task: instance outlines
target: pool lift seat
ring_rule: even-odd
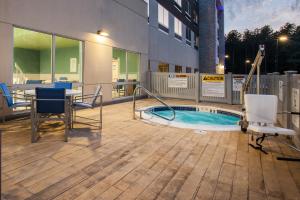
[[[250,146],[266,154],[267,154],[262,144],[264,140],[268,137],[277,137],[280,135],[291,136],[295,136],[295,132],[294,130],[282,128],[274,126],[276,122],[277,112],[277,105],[278,101],[277,96],[273,95],[260,95],[260,67],[263,60],[265,56],[265,46],[260,44],[258,52],[249,74],[242,88],[241,93],[241,102],[243,106],[243,111],[245,114],[240,122],[242,132],[252,131],[252,141],[253,139],[253,133],[258,133],[263,135],[256,138],[256,145],[249,143]],[[251,80],[256,70],[257,72],[257,88],[257,94],[247,94],[250,86]],[[300,158],[277,157],[278,160],[300,161]],[[296,151],[300,152],[300,150],[296,147],[281,141],[283,143]],[[299,113],[290,113],[295,114],[299,115]]]
[[[288,136],[292,137],[296,135],[294,130],[284,128],[276,127],[275,125],[277,118],[277,107],[278,101],[277,96],[273,95],[245,94],[245,98],[246,118],[248,122],[248,126],[247,130],[252,132],[252,135],[254,132],[262,135],[256,138],[256,145],[249,143],[250,146],[266,154],[267,154],[262,144],[264,140],[268,137],[278,137],[279,135]],[[300,158],[294,158],[278,157],[279,160],[300,161]],[[300,150],[296,147],[281,141],[280,142],[299,152]]]

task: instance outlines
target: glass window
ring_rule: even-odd
[[[191,73],[192,72],[192,68],[190,67],[186,67],[186,73]]]
[[[13,76],[13,84],[29,84],[52,83],[52,81],[59,81],[82,82],[82,58],[83,54],[82,41],[55,36],[48,34],[24,29],[18,28],[14,28],[14,53]],[[56,48],[53,52],[52,46]],[[53,76],[55,80],[51,80]],[[54,62],[51,61],[55,58]],[[53,44],[55,40],[55,44]]]
[[[175,0],[175,1],[181,8],[182,4],[182,1],[180,0]]]
[[[175,17],[174,20],[174,24],[175,32],[178,36],[182,36],[182,24],[180,20]]]
[[[114,85],[114,88],[112,94],[113,98],[117,98],[126,96],[130,96],[132,95],[135,88],[136,84],[139,80],[140,58],[140,54],[120,49],[115,48],[113,49],[112,70],[112,81]]]
[[[158,68],[159,72],[169,72],[169,64],[165,63],[159,63],[159,64]]]
[[[191,10],[191,5],[189,1],[186,1],[186,11],[185,11],[188,15],[189,16],[191,17],[192,9]]]
[[[52,76],[51,67],[51,59],[52,39],[52,35],[24,29],[18,28],[14,28],[14,50],[13,73],[13,84],[38,83],[51,83]]]
[[[128,76],[128,81],[130,81],[134,82],[139,80],[139,71],[140,55],[137,53],[131,52],[127,52],[127,60]]]
[[[176,65],[175,68],[175,73],[182,73],[182,66],[180,66]]]
[[[194,32],[194,46],[197,50],[199,47],[199,36],[197,36]]]
[[[82,76],[81,78],[82,72],[82,42],[77,40],[60,37],[56,36],[55,39],[55,81],[81,82],[82,80]]]
[[[149,18],[149,0],[144,0],[147,4],[147,15]]]
[[[191,45],[191,29],[188,27],[186,27],[186,40],[187,44]]]
[[[158,20],[159,24],[167,28],[169,28],[169,15],[168,10],[163,7],[162,5],[158,4]]]
[[[186,39],[190,41],[191,41],[191,29],[188,27],[186,27]]]

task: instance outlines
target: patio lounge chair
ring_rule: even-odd
[[[71,121],[73,122],[82,123],[80,124],[85,124],[99,128],[100,131],[102,128],[102,93],[101,95],[102,88],[99,84],[96,88],[95,93],[93,94],[85,95],[76,97],[74,102],[73,105],[73,110],[74,114],[73,115],[74,119]],[[99,119],[93,119],[80,116],[77,116],[76,113],[76,109],[81,108],[85,108],[94,109],[97,105],[97,99],[100,98],[100,103]],[[84,119],[89,120],[88,122],[78,122],[76,121],[76,117]],[[72,122],[72,127],[73,127],[73,123]],[[86,101],[89,100],[91,101]]]
[[[70,82],[54,82],[54,87],[57,88],[72,89],[72,83]]]
[[[66,96],[64,88],[36,88],[36,99],[33,99],[32,104],[31,114],[32,122],[32,142],[36,142],[40,136],[38,132],[39,132],[39,128],[40,122],[47,121],[63,121],[65,126],[64,141],[67,142],[68,140],[68,135],[70,127],[69,99]],[[56,116],[56,118],[53,117]]]
[[[245,100],[246,118],[249,124],[247,130],[255,133],[262,134],[262,136],[256,138],[256,145],[250,144],[249,145],[254,148],[261,151],[266,154],[267,154],[262,144],[265,138],[270,136],[276,137],[280,135],[291,136],[295,136],[295,132],[294,130],[282,128],[274,126],[276,122],[277,114],[277,104],[278,100],[276,95],[267,95],[245,94]],[[289,146],[296,150],[298,149],[290,145]]]
[[[0,90],[2,91],[2,95],[4,98],[3,104],[5,101],[8,107],[8,108],[12,109],[20,107],[27,107],[31,106],[31,103],[27,101],[24,100],[26,100],[26,96],[21,94],[13,93],[11,93],[8,87],[5,83],[0,83]],[[22,100],[23,101],[20,101],[14,102],[14,98]],[[1,105],[2,109],[4,108],[4,105]],[[3,116],[3,120],[5,120],[5,116]],[[13,94],[14,96],[14,97],[12,96]]]

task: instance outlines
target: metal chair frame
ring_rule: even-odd
[[[102,87],[100,87],[100,91],[99,94],[95,95],[96,94],[89,94],[76,97],[75,98],[75,103],[78,102],[82,102],[87,99],[95,99],[94,106],[93,104],[89,104],[91,105],[91,109],[95,109],[93,108],[97,107],[96,101],[99,97],[100,98],[99,113],[99,119],[94,119],[86,117],[76,115],[76,106],[73,105],[72,123],[72,128],[74,127],[74,123],[84,124],[87,125],[98,128],[101,132],[102,128],[102,116],[103,98],[102,91]],[[88,120],[91,120],[87,122],[81,122],[76,120],[76,118],[80,118]],[[85,109],[83,106],[82,109]]]
[[[71,128],[70,105],[70,101],[66,96],[65,99],[32,99],[31,108],[31,114],[32,130],[32,134],[31,139],[32,143],[37,142],[37,141],[40,137],[39,130],[39,126],[41,122],[48,121],[63,121],[65,125],[65,129],[64,140],[66,143],[68,140],[69,131]],[[63,118],[61,118],[62,114],[56,115],[59,117],[55,118],[52,118],[53,115],[51,113],[47,114],[43,113],[44,114],[38,113],[37,114],[36,107],[37,101],[55,101],[59,102],[60,101],[64,101],[64,108],[65,114],[64,112]]]

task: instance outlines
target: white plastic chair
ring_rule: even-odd
[[[275,137],[280,135],[291,136],[295,136],[295,132],[294,130],[277,127],[275,125],[277,117],[277,107],[278,101],[277,96],[273,95],[265,95],[249,94],[245,94],[245,99],[246,119],[248,122],[248,126],[247,130],[260,134],[263,136],[257,137],[256,142],[256,146],[252,144],[249,144],[250,146],[261,151],[266,154],[268,153],[263,149],[263,142],[266,137],[274,136]],[[298,151],[300,151],[297,148],[289,145],[289,146]]]

